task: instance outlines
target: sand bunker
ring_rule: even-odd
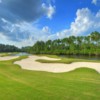
[[[18,58],[18,56],[7,56],[5,57],[0,57],[0,61],[2,61],[14,59]]]
[[[17,61],[13,64],[17,64],[20,65],[22,69],[33,70],[40,71],[44,71],[56,73],[68,72],[76,69],[77,68],[85,67],[94,69],[95,70],[100,73],[100,63],[85,62],[75,62],[70,64],[66,64],[52,63],[42,63],[36,62],[37,59],[41,59],[52,60],[60,60],[58,59],[50,58],[46,57],[34,56],[29,56],[29,58],[24,59],[20,61]]]

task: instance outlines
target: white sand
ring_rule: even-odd
[[[0,61],[4,61],[14,59],[18,58],[20,56],[6,56],[4,57],[0,57]]]
[[[95,70],[100,73],[100,63],[85,62],[75,62],[70,64],[66,64],[52,63],[42,63],[36,62],[37,59],[41,59],[52,60],[57,60],[57,59],[45,57],[33,56],[29,56],[29,58],[24,59],[20,61],[17,61],[13,64],[17,64],[20,65],[22,69],[33,70],[40,71],[44,71],[57,73],[68,72],[76,69],[77,68],[85,67],[94,69]]]

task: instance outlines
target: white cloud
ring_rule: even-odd
[[[100,5],[100,0],[92,0],[92,4],[96,5]]]
[[[0,43],[5,44],[3,43],[7,44],[8,43],[7,38],[4,34],[3,36],[3,33],[0,32]]]
[[[5,19],[3,18],[2,18],[0,19],[5,23],[9,22]]]
[[[71,35],[76,35],[74,36],[83,35],[87,35],[92,32],[95,31],[99,31],[100,33],[100,10],[96,13],[91,12],[88,8],[81,8],[83,9],[78,9],[76,13],[76,17],[74,22],[72,22],[69,29],[63,29],[62,31],[55,33],[57,34],[52,34],[52,30],[47,26],[44,26],[42,29],[38,28],[37,23],[33,24],[34,23],[23,22],[12,24],[12,23],[7,21],[6,19],[2,18],[2,22],[4,23],[3,28],[5,29],[6,33],[0,33],[0,38],[1,36],[3,41],[6,40],[5,42],[9,42],[7,43],[12,44],[18,46],[18,47],[25,46],[33,45],[36,41],[41,40],[45,41],[49,39],[53,39],[52,40],[59,38],[64,38]]]
[[[97,4],[97,0],[92,0],[92,3],[96,5]]]
[[[52,19],[53,15],[55,12],[55,6],[52,6],[53,3],[54,5],[54,0],[50,0],[47,2],[42,1],[45,3],[39,2],[42,0],[36,0],[38,1],[32,0],[29,1],[29,5],[26,7],[28,0],[25,0],[24,4],[22,1],[24,0],[14,0],[14,3],[13,0],[0,0],[0,43],[6,43],[8,42],[10,44],[16,45],[20,47],[20,46],[24,46],[33,45],[36,41],[41,40],[42,40],[46,41],[51,34],[51,31],[49,27],[48,26],[44,26],[43,29],[38,28],[37,24],[35,21],[39,20],[42,16],[47,16],[47,18]],[[23,13],[23,8],[26,11],[24,12]],[[20,6],[18,9],[18,5]]]
[[[2,34],[4,33],[0,33],[0,37],[3,41],[4,40],[8,38]]]
[[[10,43],[19,47],[24,46],[28,46],[33,45],[36,41],[40,40],[39,41],[43,40],[44,41],[48,40],[49,35],[51,34],[50,32],[50,28],[47,26],[43,27],[43,29],[39,29],[36,24],[26,22],[22,22],[14,24],[13,24],[9,22],[3,18],[2,17],[2,21],[6,24],[2,27],[6,30],[5,31],[4,33],[0,33],[0,39],[1,37],[3,42],[5,40],[9,43]],[[6,36],[6,39],[5,38]]]
[[[17,26],[21,29],[19,30],[23,32],[20,32],[24,34],[27,30],[28,33],[27,36],[28,34],[27,38],[26,38],[19,42],[15,42],[15,45],[20,46],[18,47],[25,46],[32,46],[35,42],[43,40],[41,41],[45,41],[49,39],[49,35],[51,35],[50,30],[48,26],[43,27],[43,29],[40,29],[38,28],[34,25],[32,25],[28,23],[23,23],[25,24],[21,23],[21,24]]]
[[[49,3],[48,1],[48,3],[44,1],[40,0],[2,0],[2,1],[0,0],[0,2],[3,2],[1,3],[0,4],[0,20],[2,17],[9,21],[11,21],[15,23],[15,22],[22,21],[30,22],[35,21],[45,15],[49,18],[52,18],[52,14],[53,15],[55,11],[55,7],[51,5],[55,4],[53,3]]]
[[[99,10],[96,15],[96,18],[100,18],[100,10]]]
[[[47,26],[44,26],[42,29],[43,32],[49,34],[47,33],[51,33],[50,30],[51,29]]]
[[[70,29],[65,29],[60,32],[57,33],[57,35],[59,38],[63,38],[67,36],[74,35],[76,36],[81,35],[86,35],[94,31],[100,31],[100,11],[99,11],[95,14],[91,12],[88,8],[81,8],[83,9],[78,9],[76,13],[77,16],[74,22],[71,23]]]
[[[54,16],[55,10],[55,6],[52,6],[50,3],[49,6],[46,6],[45,2],[44,4],[43,2],[42,6],[44,10],[45,11],[48,18],[51,19],[52,19],[53,14]]]
[[[56,0],[41,1],[43,0],[26,0],[23,2],[24,0],[0,0],[0,43],[7,43],[16,45],[20,47],[20,46],[24,46],[33,45],[36,41],[40,40],[44,40],[44,41],[48,39],[49,35],[51,35],[51,31],[49,27],[48,26],[44,26],[43,29],[38,28],[37,23],[34,22],[38,20],[43,16],[47,16],[47,18],[52,19],[53,15],[55,12],[55,6],[53,6],[55,1]],[[27,1],[28,2],[28,6],[27,3]],[[25,11],[22,10],[24,9]],[[27,8],[26,6],[27,5]]]

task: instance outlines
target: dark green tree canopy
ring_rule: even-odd
[[[93,31],[90,35],[86,36],[73,36],[67,37],[63,39],[51,40],[45,41],[47,42],[41,41],[37,41],[33,46],[28,48],[27,50],[29,53],[40,54],[58,54],[58,55],[62,54],[67,55],[72,55],[74,54],[79,55],[77,54],[84,55],[100,55],[100,33],[96,31],[94,33]]]

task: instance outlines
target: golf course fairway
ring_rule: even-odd
[[[85,68],[79,68],[75,70],[74,71],[56,74],[55,73],[45,72],[33,71],[25,70],[21,69],[21,67],[15,64],[13,64],[14,62],[28,57],[24,56],[24,57],[20,57],[13,60],[5,61],[0,61],[0,100],[100,100],[100,74],[94,70],[93,69]]]

